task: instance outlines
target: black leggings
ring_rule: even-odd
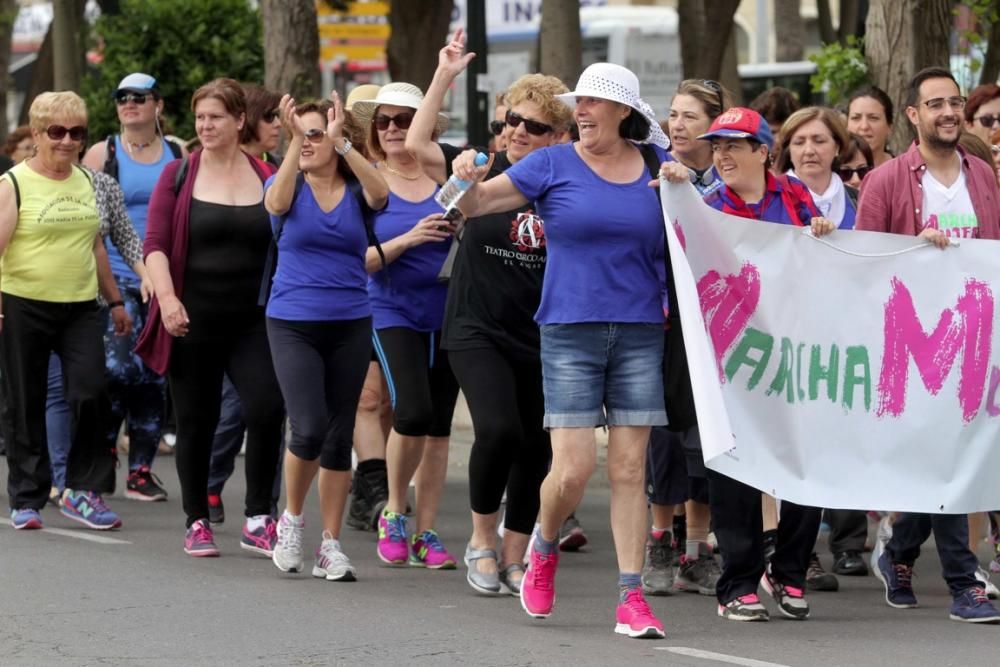
[[[518,360],[493,347],[470,350],[453,350],[449,352],[452,366],[466,399],[473,422],[475,437],[469,460],[469,482],[471,509],[478,514],[491,514],[498,511],[505,487],[507,491],[505,528],[524,534],[531,534],[539,509],[541,484],[546,475],[551,457],[549,434],[543,427],[544,404],[540,361],[530,362]]]
[[[224,372],[232,381],[243,405],[243,418],[247,426],[245,469],[247,483],[245,516],[267,515],[271,512],[273,486],[278,460],[284,411],[281,393],[274,372],[263,319],[248,327],[199,338],[177,338],[174,343],[168,375],[177,424],[176,465],[181,486],[183,506],[189,527],[196,520],[208,517],[207,495],[213,438],[219,418]]]
[[[297,457],[311,462],[319,457],[321,468],[342,471],[350,470],[355,416],[371,353],[371,317],[359,319],[342,321],[292,321],[268,318],[267,329],[274,366],[287,409],[292,432],[289,449]]]
[[[394,411],[394,430],[401,435],[412,436],[448,437],[459,388],[451,369],[447,353],[440,349],[440,332],[422,332],[402,327],[392,327],[374,331],[373,342],[378,359],[385,377]]]

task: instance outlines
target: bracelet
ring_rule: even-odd
[[[111,301],[107,303],[109,310],[114,308],[117,307],[123,307],[124,309],[124,301],[120,300],[115,300],[117,301]]]

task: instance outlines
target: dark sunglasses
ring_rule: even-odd
[[[87,135],[87,128],[84,126],[76,126],[69,128],[59,125],[51,125],[46,128],[46,133],[49,138],[54,141],[61,141],[68,133],[71,140],[78,142],[85,140]]]
[[[305,137],[311,142],[317,143],[323,140],[326,135],[326,131],[322,129],[318,128],[310,128],[304,132]]]
[[[280,109],[273,109],[263,113],[261,117],[265,123],[273,123],[280,115]]]
[[[125,93],[116,96],[116,103],[120,106],[133,102],[138,105],[144,105],[148,97],[146,94],[132,93]]]
[[[702,84],[716,93],[717,94],[720,113],[725,110],[725,105],[723,99],[723,93],[721,84],[713,80],[702,80]]]
[[[547,124],[527,119],[512,111],[508,110],[505,117],[506,124],[513,128],[516,128],[523,123],[526,130],[529,134],[538,136],[553,131],[553,127]]]
[[[498,136],[502,133],[506,125],[506,121],[496,120],[492,120],[489,125],[490,131],[493,135]]]
[[[388,129],[390,122],[394,123],[398,129],[404,130],[409,128],[413,120],[414,114],[410,112],[404,112],[394,116],[390,116],[383,114],[379,114],[374,117],[373,122],[377,130],[384,131]]]
[[[855,174],[862,180],[873,168],[865,165],[860,167],[852,168],[843,167],[837,170],[842,181],[846,182],[852,179]]]
[[[994,128],[1000,121],[1000,114],[984,114],[974,119],[979,121],[980,125],[985,128]]]

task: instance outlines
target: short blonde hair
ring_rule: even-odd
[[[505,100],[508,110],[523,102],[530,102],[536,104],[540,109],[545,121],[552,126],[558,132],[566,130],[570,123],[572,116],[571,109],[555,97],[570,91],[561,80],[553,76],[538,74],[528,74],[520,77],[509,87],[505,94]]]
[[[44,92],[40,94],[33,100],[29,110],[29,126],[35,131],[44,131],[53,119],[60,116],[81,119],[84,126],[87,122],[87,111],[85,102],[80,96],[71,91],[61,91],[59,92]]]

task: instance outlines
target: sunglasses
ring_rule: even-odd
[[[523,123],[526,131],[530,134],[538,136],[553,131],[553,127],[547,124],[527,119],[512,111],[508,110],[505,117],[506,124],[513,128],[516,128]]]
[[[61,141],[68,133],[71,140],[77,142],[85,140],[87,133],[87,128],[84,126],[76,126],[69,128],[59,125],[51,125],[46,128],[46,133],[49,138],[54,141]]]
[[[263,113],[261,117],[264,122],[269,124],[274,122],[280,115],[280,109],[273,109]]]
[[[324,129],[316,128],[310,128],[304,132],[305,137],[311,142],[316,143],[321,142],[326,135],[326,131]]]
[[[979,121],[980,125],[985,128],[992,128],[1000,124],[1000,114],[984,114],[974,119]]]
[[[725,105],[723,99],[723,93],[721,84],[713,80],[702,80],[702,84],[706,87],[714,91],[718,98],[720,113],[725,110]]]
[[[123,106],[129,103],[134,103],[138,105],[144,105],[148,96],[147,94],[131,93],[125,93],[116,96],[116,102],[119,106]]]
[[[496,120],[492,120],[489,125],[490,131],[493,135],[498,136],[502,133],[506,125],[506,121]]]
[[[410,112],[404,112],[394,116],[390,116],[383,114],[379,114],[374,117],[373,123],[378,131],[386,131],[389,127],[390,122],[395,124],[398,129],[404,130],[409,128],[413,120],[414,114]]]
[[[846,182],[852,179],[855,174],[862,180],[872,169],[872,167],[866,166],[862,166],[854,168],[843,167],[837,170],[842,181]]]

